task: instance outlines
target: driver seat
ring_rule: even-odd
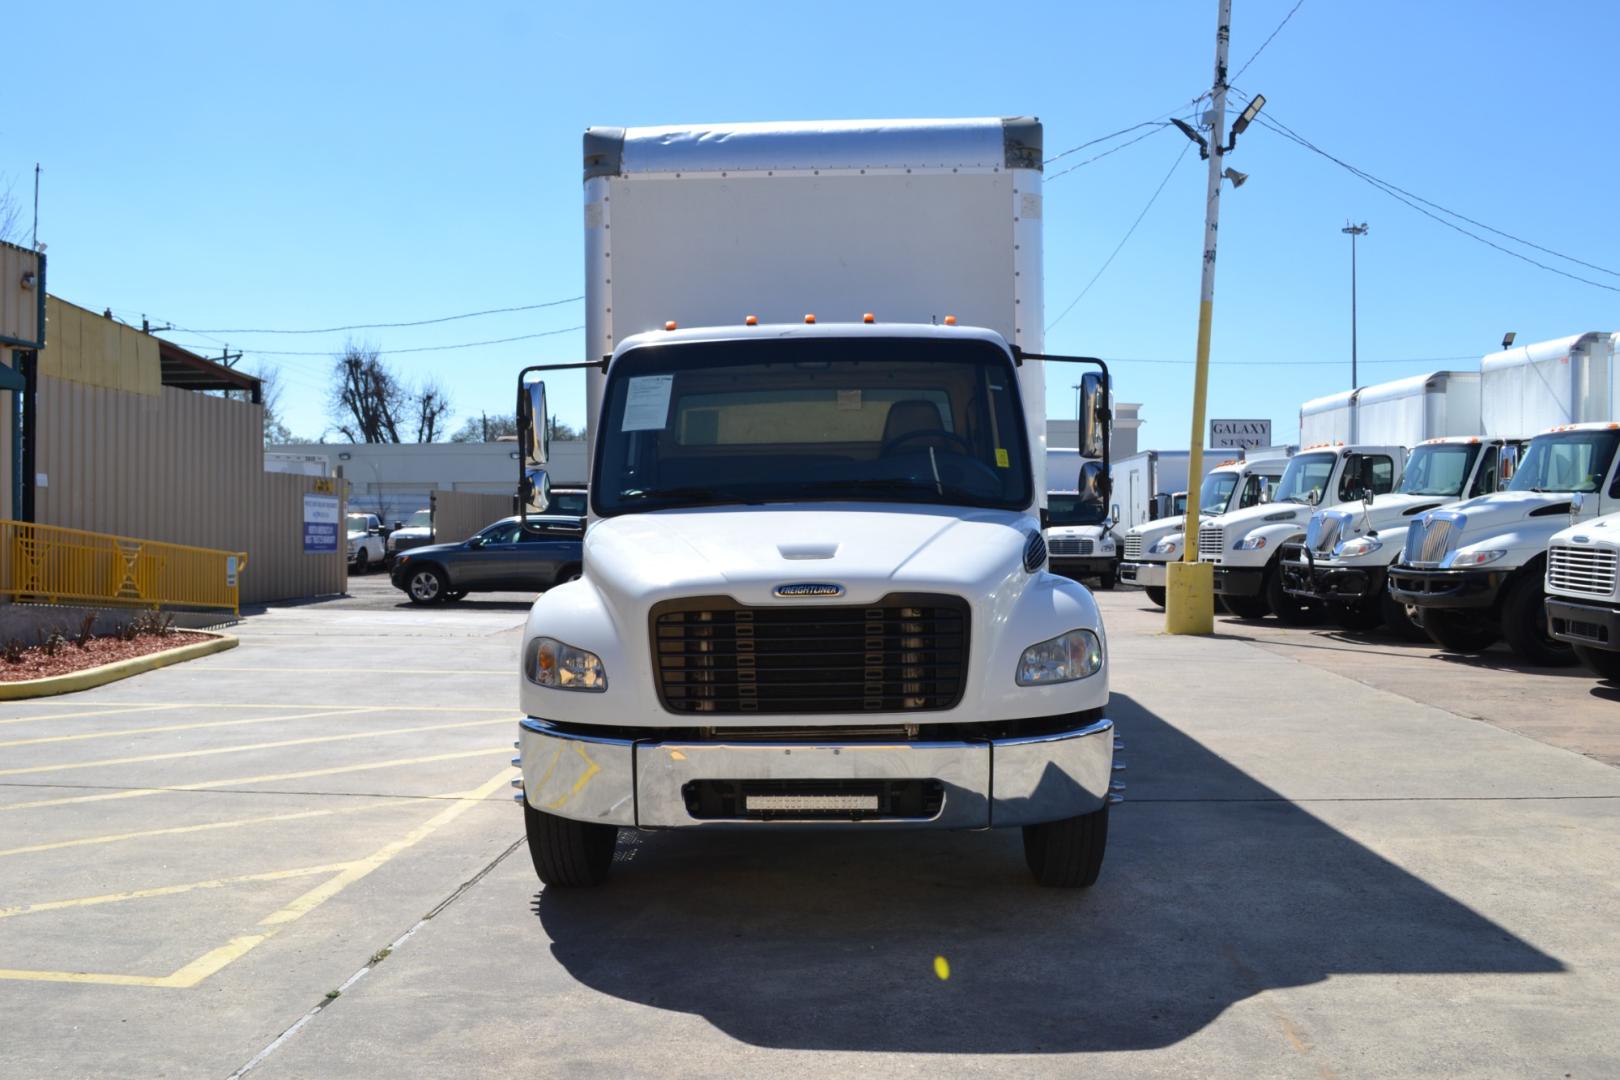
[[[919,399],[907,399],[894,402],[890,407],[886,417],[882,438],[883,445],[887,446],[905,436],[917,433],[936,433],[934,445],[942,450],[946,443],[936,435],[944,428],[940,410],[934,403]],[[928,440],[916,440],[921,444]]]

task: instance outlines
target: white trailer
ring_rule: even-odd
[[[521,637],[519,794],[535,869],[548,886],[594,885],[608,873],[619,829],[1021,827],[1028,864],[1042,885],[1086,886],[1098,876],[1106,837],[1114,748],[1102,619],[1088,590],[1047,570],[1041,524],[1047,491],[1043,385],[1049,356],[1042,356],[1041,128],[1033,119],[978,119],[591,129],[585,136],[588,422],[593,438],[583,576],[538,598]],[[526,513],[545,507],[545,392],[520,374],[519,414]],[[1080,489],[1106,492],[1107,380],[1093,371],[1082,377]]]
[[[1481,361],[1481,416],[1484,435],[1520,438],[1557,425],[1611,420],[1620,417],[1615,358],[1617,335],[1604,332],[1588,332],[1559,339],[1517,347],[1487,355]]]
[[[1307,446],[1354,443],[1358,441],[1355,423],[1355,402],[1361,391],[1348,390],[1313,399],[1304,403],[1300,409],[1300,446]]]
[[[1355,403],[1355,441],[1373,444],[1416,446],[1427,439],[1481,435],[1481,376],[1478,372],[1455,371],[1438,371],[1360,388]]]
[[[1197,487],[1197,483],[1190,483],[1188,472],[1190,454],[1185,451],[1148,450],[1115,461],[1112,467],[1112,499],[1121,507],[1120,530],[1124,531],[1181,511],[1176,509],[1171,500],[1173,496],[1182,495]],[[1197,477],[1198,484],[1221,462],[1233,454],[1230,450],[1206,449],[1203,456],[1203,476]]]

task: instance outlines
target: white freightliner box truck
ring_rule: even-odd
[[[1578,522],[1555,534],[1549,543],[1545,582],[1549,626],[1552,637],[1569,645],[1577,657],[1594,673],[1610,681],[1620,683],[1620,513]],[[1581,497],[1581,509],[1571,513],[1578,519],[1584,511],[1585,496]]]
[[[1042,348],[1040,125],[1028,118],[591,129],[584,138],[590,502],[582,578],[539,597],[522,632],[520,794],[534,866],[547,885],[593,885],[607,874],[619,829],[826,827],[1022,828],[1027,863],[1041,884],[1083,887],[1096,878],[1104,851],[1113,764],[1105,628],[1089,591],[1046,570],[1044,404]],[[545,506],[545,391],[533,367],[519,376],[524,512]],[[1083,376],[1081,440],[1089,461],[1074,486],[1107,497],[1107,382],[1101,362],[1071,357],[1101,369]]]
[[[1185,515],[1177,514],[1132,527],[1125,535],[1119,580],[1144,589],[1150,602],[1164,607],[1168,563],[1181,560]],[[1217,517],[1236,510],[1259,505],[1268,499],[1270,491],[1279,481],[1287,464],[1287,456],[1220,460],[1208,472],[1201,486],[1196,510],[1201,519]]]
[[[1313,605],[1288,593],[1283,586],[1281,564],[1282,548],[1303,538],[1312,511],[1360,501],[1368,494],[1381,495],[1392,491],[1401,476],[1407,452],[1403,445],[1330,445],[1307,446],[1291,459],[1266,504],[1234,511],[1202,522],[1198,532],[1198,559],[1213,564],[1215,591],[1227,611],[1241,618],[1258,619],[1269,613],[1290,624],[1306,623],[1318,615]]]
[[[1481,405],[1485,436],[1513,436],[1547,427],[1527,445],[1505,490],[1421,515],[1409,526],[1402,552],[1389,571],[1389,589],[1394,599],[1415,609],[1426,633],[1445,650],[1476,653],[1502,637],[1524,660],[1541,665],[1570,664],[1576,659],[1568,643],[1550,634],[1545,603],[1546,551],[1552,536],[1568,525],[1573,504],[1579,501],[1583,518],[1620,510],[1620,430],[1614,423],[1615,372],[1614,337],[1605,333],[1589,333],[1490,354],[1481,361]]]
[[[1079,580],[1093,579],[1101,589],[1113,589],[1117,575],[1118,551],[1116,534],[1118,504],[1109,505],[1098,488],[1099,475],[1077,448],[1057,448],[1047,447],[1047,527],[1045,533],[1051,571]],[[1087,490],[1078,490],[1074,485],[1081,482],[1087,484]]]
[[[1387,569],[1401,551],[1407,527],[1417,515],[1461,500],[1495,492],[1506,480],[1521,444],[1517,439],[1481,438],[1480,375],[1474,372],[1435,372],[1363,388],[1357,395],[1355,429],[1365,440],[1414,446],[1396,489],[1366,502],[1313,512],[1302,539],[1285,547],[1280,565],[1284,589],[1295,598],[1321,606],[1330,619],[1352,628],[1369,629],[1382,624],[1409,637],[1422,636],[1403,605],[1395,603],[1385,590]]]

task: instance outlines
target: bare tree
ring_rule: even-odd
[[[9,179],[4,179],[4,186],[0,188],[0,241],[18,243],[21,239],[22,207],[15,197],[14,189]]]
[[[281,405],[283,389],[278,368],[263,365],[256,373],[261,385],[261,403],[263,410],[263,434],[265,445],[276,445],[298,442],[282,418]]]
[[[412,403],[416,424],[416,441],[420,443],[434,442],[443,434],[442,427],[450,412],[450,402],[448,396],[435,380],[429,379],[412,395]]]
[[[473,443],[497,441],[502,437],[513,437],[517,434],[515,418],[509,414],[481,414],[469,418],[450,437],[449,441],[459,443]]]
[[[329,411],[337,430],[352,443],[399,443],[399,418],[406,405],[407,390],[381,362],[380,351],[375,345],[351,341],[346,345],[344,353],[335,359],[333,371],[333,388]]]

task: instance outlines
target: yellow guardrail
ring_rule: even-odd
[[[239,578],[247,563],[246,554],[0,519],[0,595],[19,600],[53,603],[76,602],[153,607],[171,606],[228,609],[239,615]]]

